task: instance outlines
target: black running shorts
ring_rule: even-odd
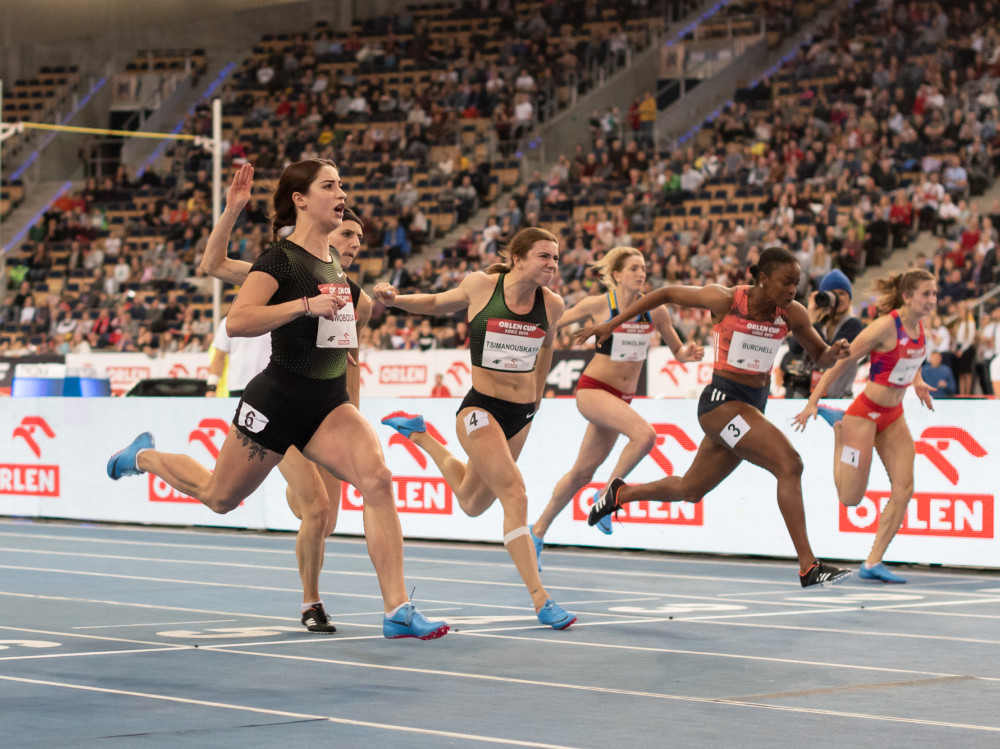
[[[727,402],[737,401],[744,402],[758,409],[762,414],[765,410],[769,394],[769,386],[753,387],[742,384],[713,373],[712,382],[705,388],[700,397],[697,412],[698,418]]]
[[[346,386],[346,375],[324,381],[298,375],[274,364],[270,365],[248,383],[239,402],[233,424],[245,436],[269,450],[282,454],[292,445],[302,451],[327,415],[337,407],[349,401]]]
[[[474,407],[481,409],[493,416],[504,432],[505,437],[508,441],[532,421],[536,408],[535,403],[514,403],[482,394],[473,388],[468,393],[461,404],[458,413],[467,408]]]

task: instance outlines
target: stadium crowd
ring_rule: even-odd
[[[977,199],[992,185],[1000,160],[1000,106],[995,79],[1000,71],[1000,26],[986,0],[961,4],[868,0],[852,5],[772,76],[746,87],[690,136],[657,152],[650,122],[653,93],[638,97],[626,111],[593,112],[589,138],[504,191],[493,174],[523,130],[544,118],[567,85],[591,86],[574,72],[626,54],[633,41],[624,31],[633,2],[613,3],[619,23],[601,24],[602,36],[562,37],[567,25],[604,18],[596,3],[548,3],[539,13],[523,16],[504,11],[514,3],[482,4],[502,18],[493,37],[429,35],[427,21],[402,13],[342,39],[321,29],[291,38],[250,59],[222,94],[227,112],[240,120],[228,139],[228,162],[252,160],[259,174],[313,155],[337,160],[345,180],[365,187],[347,198],[363,220],[368,250],[387,259],[387,279],[402,290],[439,291],[495,261],[506,240],[524,225],[542,225],[561,236],[561,294],[570,305],[601,288],[590,264],[616,245],[636,246],[647,258],[647,285],[747,282],[745,268],[769,244],[782,243],[800,258],[804,302],[832,269],[850,279],[921,236],[935,235],[936,250],[912,258],[939,277],[939,312],[931,338],[945,365],[954,367],[957,395],[970,395],[996,350],[996,325],[990,323],[992,303],[973,309],[967,303],[997,285],[998,201],[984,210]],[[211,325],[203,310],[212,282],[196,270],[210,227],[209,155],[199,147],[178,145],[164,170],[133,178],[124,169],[59,200],[33,230],[11,266],[11,289],[1,317],[0,352],[113,350],[154,352],[204,349]],[[420,319],[378,308],[360,345],[386,349],[466,346],[468,335],[464,319]],[[271,240],[264,199],[252,201],[234,235],[230,254],[252,261]],[[711,321],[699,311],[675,310],[674,323],[683,340],[710,341]],[[379,86],[373,73],[405,72],[414,59],[431,72],[425,82]],[[461,236],[441,250],[428,251],[441,208]],[[464,122],[485,119],[491,127],[460,147]],[[113,207],[127,199],[144,208],[116,224]],[[197,111],[188,126],[194,134],[210,126],[205,112]],[[861,318],[874,316],[863,293],[853,298]],[[59,293],[47,292],[54,268],[66,276]],[[485,13],[477,2],[462,7],[470,19]],[[527,101],[532,116],[518,120],[515,110]],[[136,244],[128,240],[145,234],[156,239]],[[568,329],[559,345],[574,346]]]

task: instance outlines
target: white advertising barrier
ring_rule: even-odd
[[[706,345],[703,361],[693,363],[682,363],[676,360],[668,347],[664,346],[649,349],[646,367],[647,393],[650,397],[662,397],[699,398],[703,389],[711,382],[714,358],[714,352],[711,345]],[[860,366],[855,379],[854,394],[861,392],[868,377],[868,364],[866,362]],[[775,358],[775,369],[777,369],[787,348],[782,347]],[[774,381],[772,377],[772,394],[774,391]]]
[[[360,362],[361,398],[382,398],[425,397],[430,396],[436,374],[442,374],[444,384],[453,396],[463,397],[471,387],[471,358],[468,349],[436,349],[427,351],[413,350],[371,350],[362,352]]]
[[[237,403],[234,399],[162,398],[94,399],[26,398],[5,400],[0,411],[0,514],[162,524],[205,525],[294,530],[298,524],[287,508],[281,475],[275,470],[258,491],[228,516],[216,515],[148,474],[112,482],[106,475],[106,459],[144,429],[154,433],[159,450],[186,453],[212,466]],[[886,560],[1000,568],[1000,545],[997,541],[996,498],[1000,488],[995,456],[1000,452],[1000,401],[938,402],[934,413],[908,401],[907,418],[916,441],[915,496]],[[547,543],[793,557],[793,550],[775,501],[776,481],[760,468],[743,463],[700,503],[632,502],[621,513],[610,537],[586,525],[586,511],[624,445],[622,439],[590,485],[576,495],[547,533]],[[433,462],[412,443],[377,422],[384,414],[400,409],[424,413],[432,433],[461,457],[454,417],[459,399],[363,400],[363,414],[374,424],[394,479],[397,505],[406,536],[416,538],[501,541],[503,515],[498,503],[480,518],[466,518]],[[857,508],[845,508],[838,503],[832,479],[833,431],[821,420],[810,423],[805,433],[793,432],[789,423],[803,402],[770,400],[767,414],[803,456],[806,516],[813,549],[822,558],[864,559],[871,545],[881,504],[889,497],[889,481],[876,458],[866,498]],[[586,424],[569,398],[545,400],[518,463],[528,487],[530,520],[538,517],[559,477],[572,465]],[[638,399],[634,405],[659,434],[656,446],[629,477],[630,482],[650,482],[686,472],[702,437],[693,400]],[[344,487],[338,533],[362,534],[361,499],[352,487]]]
[[[118,353],[95,352],[88,354],[66,354],[67,369],[89,371],[109,378],[113,395],[122,395],[140,380],[155,378],[192,378],[203,379],[207,378],[210,361],[208,353],[175,353],[157,357],[151,357],[141,353]]]

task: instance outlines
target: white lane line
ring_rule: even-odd
[[[0,661],[22,661],[27,660],[76,658],[94,656],[108,656],[127,655],[143,653],[151,653],[192,649],[191,646],[184,645],[182,646],[166,646],[137,649],[106,651],[91,651],[68,653],[51,653],[43,655],[25,655],[0,657]]]
[[[292,592],[300,589],[235,583],[140,576],[62,568],[49,568],[15,565],[0,565],[0,569],[57,574],[78,575],[136,580],[147,582],[159,582],[218,587],[226,587],[279,592]],[[708,595],[672,594],[659,591],[629,591],[560,585],[549,585],[548,590],[572,593],[584,593],[590,596],[600,594],[616,596],[627,595],[685,600],[718,601],[718,596]],[[435,582],[444,584],[486,586],[523,589],[523,582],[424,576],[408,574],[407,579],[411,581]],[[92,555],[104,559],[191,564],[197,566],[233,567],[282,571],[289,571],[292,567],[270,567],[222,562],[206,562],[169,559],[127,558],[110,555]],[[804,605],[817,605],[809,602],[807,595],[801,603],[772,600],[763,602],[770,606],[793,608]],[[375,577],[374,569],[370,572],[350,572],[331,569],[327,574],[371,578]],[[421,600],[432,603],[451,604],[455,602],[422,597]],[[739,599],[726,598],[727,603],[741,602]],[[831,609],[841,609],[841,604],[830,604]],[[747,603],[761,603],[756,599],[750,599]]]
[[[787,706],[722,698],[710,698],[623,689],[601,685],[586,685],[515,678],[492,675],[365,663],[291,655],[267,654],[267,657],[391,671],[452,678],[460,678],[509,684],[543,687],[547,689],[560,689],[654,699],[658,700],[710,704],[835,717],[855,718],[868,720],[952,728],[1000,733],[1000,726],[981,725],[907,718],[902,717]],[[939,674],[891,669],[866,669],[938,677],[957,676],[949,674]],[[255,653],[210,647],[206,648],[232,654],[259,655]],[[976,677],[964,677],[970,679],[981,680]],[[663,651],[682,653],[686,651]]]
[[[190,607],[182,607],[157,604],[147,604],[130,601],[126,602],[91,598],[58,596],[34,594],[15,593],[0,591],[0,596],[7,596],[43,600],[114,606],[162,611],[173,611],[208,615],[270,620],[277,622],[294,623],[299,624],[299,620],[284,616],[242,612],[222,611]],[[382,616],[383,611],[380,607],[377,612],[358,612],[351,614],[344,614],[343,618],[358,616]],[[368,626],[381,628],[381,620],[378,625],[367,625],[353,622],[351,626],[364,627]],[[381,601],[381,596],[366,596],[352,595],[351,597],[375,599]],[[6,627],[20,631],[31,631],[22,628]]]
[[[425,729],[412,726],[364,721],[325,715],[290,712],[229,703],[190,699],[167,695],[97,687],[88,685],[6,676],[0,675],[0,679],[13,682],[93,692],[121,696],[155,700],[179,704],[238,711],[289,718],[327,721],[333,723],[400,732],[487,743],[543,749],[577,749],[569,746],[431,729]]]
[[[111,624],[80,626],[72,627],[73,630],[127,628],[134,627],[157,626],[170,626],[194,624],[223,623],[238,621],[235,619],[210,619],[208,620],[199,620],[168,622],[141,622],[125,624]]]
[[[728,559],[686,558],[679,553],[635,550],[622,550],[594,546],[591,551],[550,546],[551,553],[573,558],[593,560],[595,554],[618,561],[649,563],[657,566],[677,564],[682,565],[772,569],[785,568],[794,564],[793,560],[766,561],[758,559],[733,561]],[[206,539],[214,536],[234,539],[281,540],[283,535],[293,539],[293,532],[236,530],[223,527],[200,530],[184,528],[160,527],[152,529],[147,526],[124,524],[107,524],[97,528],[82,529],[80,523],[53,520],[44,522],[45,526],[73,531],[90,532],[105,530],[118,533],[149,536],[164,535]],[[272,554],[292,554],[293,550],[229,545],[184,544],[156,541],[130,540],[104,537],[96,538],[70,534],[61,535],[46,533],[0,531],[0,536],[21,539],[49,539],[63,541],[76,541],[106,545],[113,544],[172,547],[216,551],[258,552]],[[479,562],[448,558],[428,558],[407,554],[407,561],[476,566],[509,566],[509,558],[501,545],[482,542],[461,542],[414,540],[406,539],[407,551],[414,549],[429,550],[444,549],[498,555],[499,562]],[[367,559],[364,536],[339,535],[329,538],[327,556]],[[562,571],[630,577],[673,578],[686,576],[652,571],[607,569],[602,567],[582,568],[574,563],[569,566],[551,568]],[[974,581],[995,581],[996,577],[989,574],[977,575],[973,571],[944,570],[945,580],[921,581],[921,585],[956,585]],[[43,524],[0,518],[0,525],[12,528],[36,528]],[[329,547],[340,544],[358,546],[361,551],[356,554],[337,553]],[[938,571],[918,567],[905,570],[924,577],[937,577]],[[699,575],[691,579],[703,579]],[[782,584],[772,580],[770,584]]]

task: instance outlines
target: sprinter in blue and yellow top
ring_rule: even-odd
[[[621,477],[627,476],[655,445],[657,435],[652,426],[630,406],[655,331],[681,362],[698,361],[704,356],[704,348],[694,343],[682,344],[665,306],[658,306],[620,324],[606,340],[597,345],[595,353],[578,380],[575,396],[578,409],[588,423],[577,458],[572,467],[556,484],[550,501],[532,528],[532,537],[539,560],[545,534],[556,516],[589,481],[611,452],[619,436],[623,434],[629,439],[610,475]],[[585,297],[566,313],[560,321],[560,328],[575,323],[600,323],[615,317],[639,298],[646,281],[645,259],[639,249],[621,246],[613,248],[592,266],[598,273],[607,293]],[[612,532],[609,515],[596,526],[608,535]],[[595,492],[595,500],[602,493],[603,489]]]
[[[535,551],[527,521],[526,486],[516,461],[524,445],[532,418],[541,402],[550,365],[556,326],[565,309],[563,300],[548,287],[558,276],[559,247],[557,237],[545,229],[529,227],[518,232],[502,253],[509,262],[492,265],[486,271],[469,274],[457,287],[441,293],[398,295],[390,283],[375,284],[374,298],[412,314],[445,315],[468,309],[473,386],[457,412],[456,433],[469,461],[464,464],[428,433],[422,416],[396,412],[381,420],[425,450],[438,466],[465,513],[473,517],[483,514],[498,497],[504,512],[504,544],[530,593],[540,622],[556,629],[567,629],[576,619],[551,599],[540,582]]]

